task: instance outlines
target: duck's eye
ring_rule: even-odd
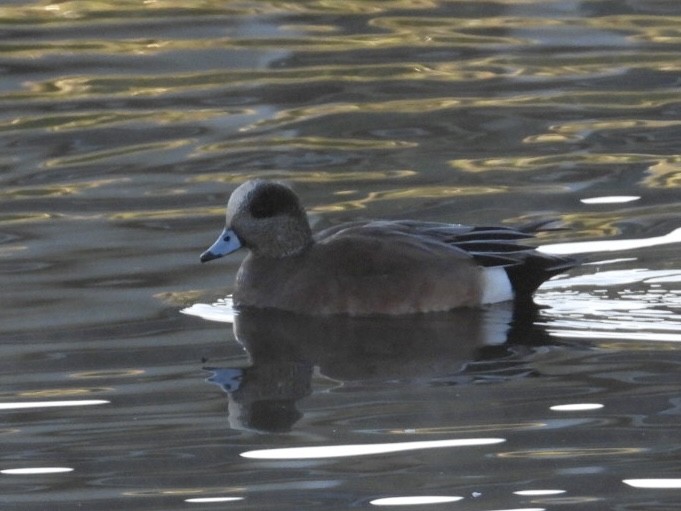
[[[231,236],[227,235],[223,238],[224,243],[225,242],[229,242],[231,238]]]

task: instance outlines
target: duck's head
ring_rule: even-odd
[[[210,248],[201,255],[201,262],[205,262],[221,257],[237,250],[242,247],[248,248],[255,256],[274,257],[285,257],[299,252],[312,242],[311,230],[304,210],[296,194],[288,187],[280,183],[259,179],[247,181],[234,190],[227,203],[226,218],[226,227],[220,236]]]

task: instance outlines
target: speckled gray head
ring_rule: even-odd
[[[228,199],[226,215],[226,227],[214,244],[200,256],[202,263],[221,257],[237,250],[243,246],[249,249],[255,256],[272,257],[283,257],[300,251],[312,242],[311,230],[303,208],[294,192],[284,184],[262,180],[250,180],[237,187]]]

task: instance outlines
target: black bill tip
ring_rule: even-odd
[[[212,252],[210,250],[205,252],[200,256],[200,261],[203,263],[222,257],[222,255],[216,254]]]

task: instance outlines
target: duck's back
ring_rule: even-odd
[[[403,221],[380,221],[358,222],[335,227],[322,231],[317,235],[320,242],[353,233],[363,232],[369,235],[378,235],[382,233],[395,238],[403,237],[411,241],[424,250],[433,249],[440,253],[443,246],[451,250],[446,254],[454,253],[474,260],[477,265],[487,270],[488,275],[496,269],[503,269],[510,280],[516,298],[529,298],[543,282],[555,275],[574,267],[578,262],[570,256],[553,255],[539,252],[533,246],[521,244],[520,240],[533,238],[538,230],[546,230],[551,221],[540,222],[519,228],[496,226],[470,226],[458,224],[405,220]]]

